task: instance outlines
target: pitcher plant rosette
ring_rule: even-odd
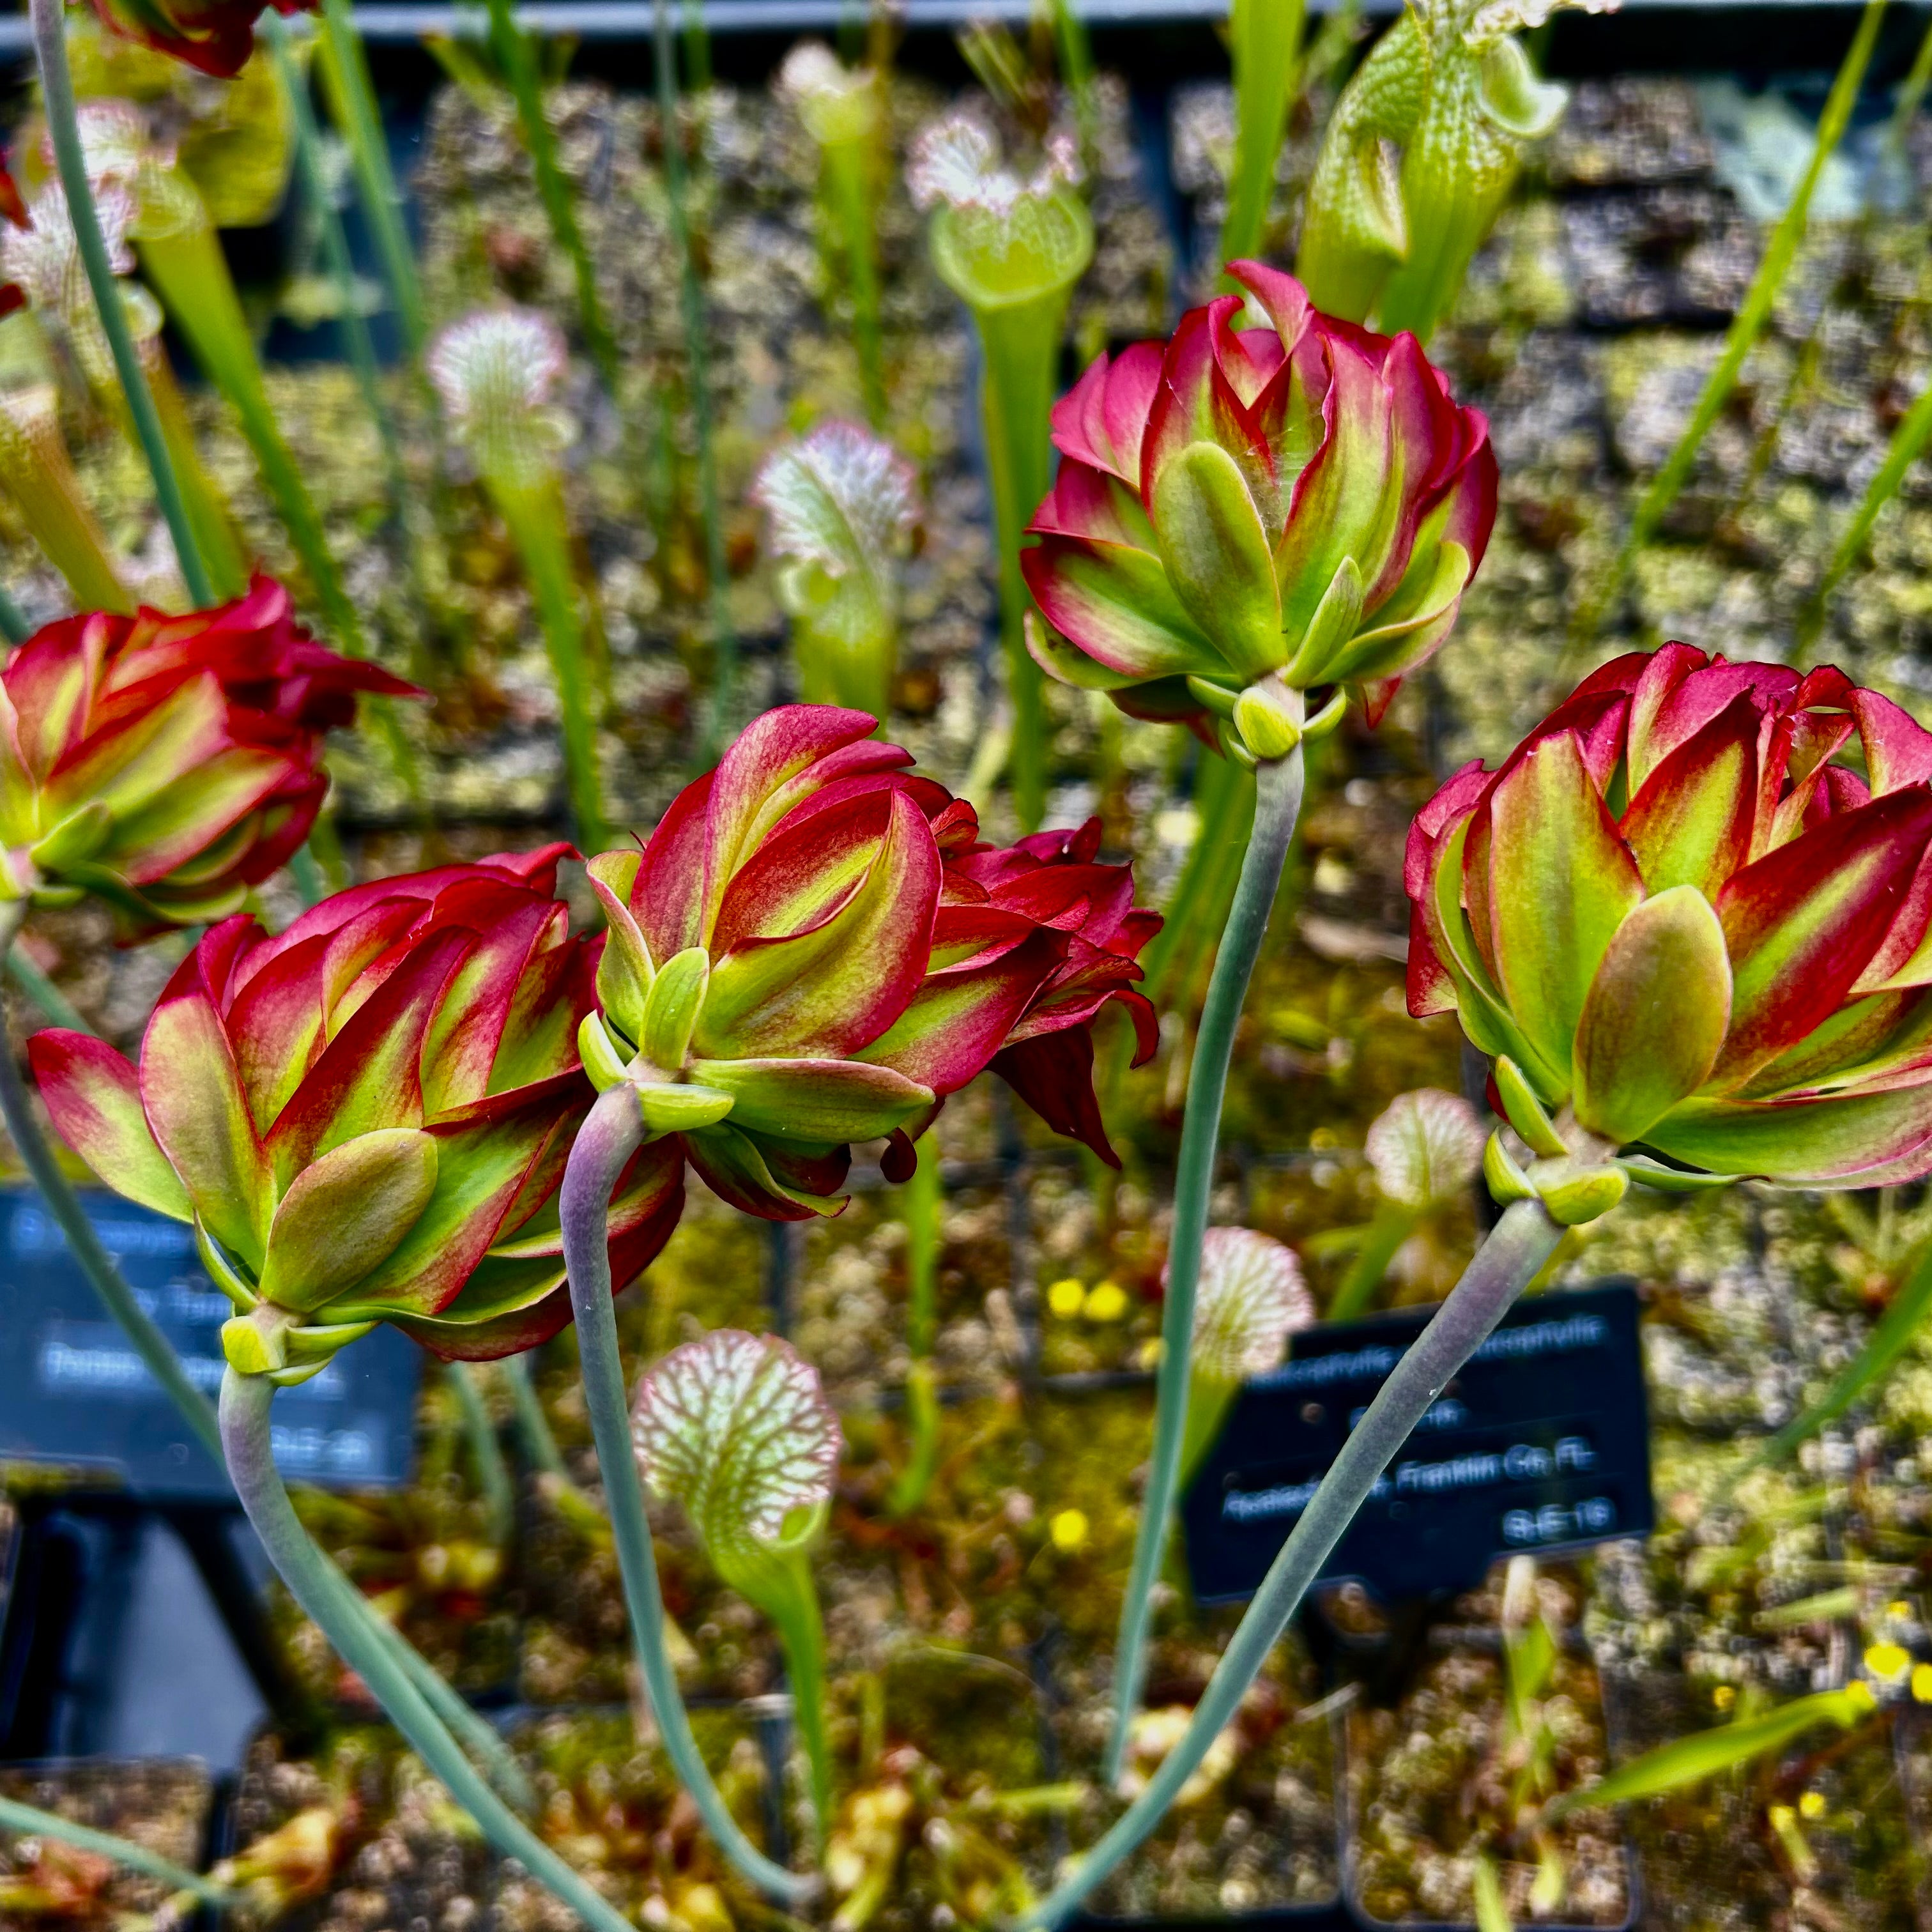
[[[1245,260],[1227,270],[1249,296],[1226,296],[1186,314],[1171,339],[1099,358],[1054,410],[1054,440],[1064,459],[1053,488],[1028,528],[1040,541],[1022,556],[1028,585],[1048,626],[1030,631],[1036,660],[1060,681],[1105,692],[1135,716],[1180,718],[1238,754],[1279,758],[1303,727],[1300,693],[1326,686],[1359,688],[1372,723],[1384,711],[1402,678],[1426,660],[1448,635],[1495,521],[1498,473],[1483,412],[1458,405],[1412,334],[1386,338],[1320,314],[1291,276]]]
[[[1496,1062],[1498,1096],[1532,1154],[1558,1164],[1586,1144],[1651,1184],[1679,1186],[1750,1175],[1792,1186],[1846,1189],[1900,1184],[1932,1170],[1932,737],[1895,704],[1832,669],[1732,662],[1676,644],[1615,660],[1590,677],[1492,774],[1473,764],[1453,777],[1420,815],[1409,837],[1406,885],[1414,904],[1408,999],[1417,1016],[1454,1010],[1469,1039]],[[1500,1143],[1492,1145],[1492,1180],[1508,1195],[1527,1183]]]
[[[322,732],[352,721],[358,694],[421,694],[376,665],[342,657],[321,646],[294,619],[286,590],[259,574],[246,596],[217,608],[174,617],[145,607],[130,617],[96,611],[47,625],[11,654],[0,674],[0,898],[64,904],[91,892],[112,904],[124,938],[223,916],[289,859],[305,842],[327,790],[321,758]]]
[[[194,1226],[205,1263],[239,1310],[223,1332],[230,1364],[284,1383],[302,1380],[380,1321],[392,1322],[444,1357],[486,1359],[534,1346],[570,1318],[554,1198],[573,1132],[594,1096],[576,1059],[575,1032],[592,1002],[599,943],[568,935],[567,908],[551,896],[561,846],[357,886],[322,902],[272,939],[250,916],[236,915],[212,928],[170,980],[148,1023],[137,1069],[92,1035],[54,1029],[28,1042],[33,1071],[58,1132],[110,1187]],[[614,1280],[632,1279],[666,1240],[682,1206],[679,1167],[654,1148],[640,1154],[614,1208],[609,1234]]]
[[[910,769],[910,754],[872,737],[876,721],[863,712],[797,705],[766,713],[740,735],[713,772],[685,788],[643,850],[600,854],[590,868],[611,934],[598,976],[598,1014],[584,1024],[584,1061],[601,1086],[628,1085],[651,1133],[675,1135],[706,1184],[746,1212],[782,1220],[837,1211],[853,1142],[886,1136],[889,1178],[910,1172],[911,1144],[949,1096],[990,1065],[1054,1126],[1113,1160],[1093,1094],[1091,1026],[1102,1006],[1119,1001],[1132,1016],[1143,1061],[1155,1045],[1151,1009],[1131,985],[1159,916],[1133,908],[1131,869],[1096,861],[1099,826],[1036,836],[1005,850],[980,843],[973,808]]]

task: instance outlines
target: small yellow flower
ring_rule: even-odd
[[[1901,1646],[1886,1641],[1869,1646],[1863,1654],[1866,1670],[1875,1678],[1885,1683],[1894,1683],[1904,1678],[1912,1666],[1910,1654]]]
[[[1054,1546],[1065,1554],[1077,1551],[1086,1542],[1089,1532],[1089,1521],[1084,1513],[1078,1508],[1070,1508],[1057,1512],[1050,1520],[1049,1535]]]
[[[1915,1666],[1911,1674],[1910,1684],[1911,1694],[1916,1702],[1932,1705],[1932,1664],[1921,1663]]]
[[[1712,1696],[1714,1708],[1720,1712],[1729,1712],[1735,1705],[1736,1695],[1735,1688],[1730,1685],[1720,1684],[1714,1689]]]
[[[1822,1818],[1826,1812],[1827,1806],[1826,1798],[1821,1792],[1814,1789],[1806,1790],[1800,1798],[1798,1808],[1801,1816],[1809,1821]]]
[[[1157,1371],[1164,1352],[1163,1339],[1158,1336],[1148,1337],[1142,1344],[1137,1354],[1138,1366],[1144,1370]]]
[[[1912,1606],[1909,1601],[1901,1599],[1892,1601],[1886,1606],[1886,1615],[1895,1619],[1908,1620],[1912,1615]]]
[[[1047,1290],[1048,1310],[1055,1317],[1070,1319],[1080,1313],[1087,1297],[1084,1285],[1077,1279],[1069,1277],[1055,1280]]]
[[[1083,1310],[1087,1320],[1098,1323],[1111,1323],[1119,1320],[1126,1313],[1129,1304],[1126,1292],[1116,1282],[1108,1279],[1098,1283],[1086,1296]]]
[[[1790,1806],[1782,1804],[1774,1804],[1768,1808],[1768,1816],[1773,1828],[1781,1834],[1788,1832],[1795,1824],[1796,1814]]]

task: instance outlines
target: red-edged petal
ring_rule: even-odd
[[[1716,900],[1732,964],[1735,983],[1731,1031],[1712,1077],[1719,1090],[1737,1084],[1770,1059],[1794,1046],[1846,999],[1900,910],[1932,834],[1932,790],[1916,787],[1882,797],[1858,811],[1835,815],[1732,877]]]
[[[61,1137],[101,1179],[124,1197],[181,1221],[191,1218],[187,1193],[155,1140],[142,1112],[136,1071],[120,1053],[92,1035],[51,1028],[33,1035],[26,1043],[29,1063],[38,1090]]]
[[[1094,1058],[1090,1030],[1080,1028],[1048,1034],[1004,1050],[992,1063],[992,1068],[1053,1131],[1083,1142],[1108,1164],[1118,1168],[1120,1164],[1108,1138],[1092,1081]]]

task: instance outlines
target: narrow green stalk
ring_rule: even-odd
[[[537,1473],[571,1483],[568,1468],[529,1373],[527,1354],[507,1358],[496,1365],[510,1391],[518,1439],[532,1468]]]
[[[498,1549],[506,1547],[512,1538],[515,1509],[514,1485],[475,1366],[458,1360],[446,1364],[448,1376],[458,1400],[476,1477],[487,1509],[487,1539]]]
[[[821,150],[821,186],[826,214],[838,238],[838,251],[853,306],[853,334],[866,411],[873,429],[884,430],[887,410],[871,176],[873,142],[868,138],[826,143]]]
[[[1866,1391],[1876,1385],[1912,1342],[1932,1311],[1932,1244],[1928,1244],[1895,1293],[1857,1355],[1840,1371],[1823,1395],[1767,1440],[1725,1484],[1727,1491],[1749,1472],[1786,1459],[1808,1438],[1845,1413]]]
[[[511,0],[488,0],[491,41],[515,104],[523,142],[531,160],[538,192],[555,242],[572,265],[586,344],[612,402],[619,400],[620,364],[616,345],[597,286],[595,267],[577,218],[574,191],[560,164],[554,131],[544,111],[542,83],[532,39],[515,22]]]
[[[22,644],[32,634],[32,627],[10,593],[0,585],[0,635],[9,646]]]
[[[270,402],[255,344],[216,235],[190,183],[178,176],[180,200],[166,232],[140,232],[136,238],[143,268],[207,376],[235,410],[338,647],[355,656],[367,655],[359,620],[344,586],[318,511]]]
[[[929,1486],[938,1462],[939,1406],[932,1356],[937,1335],[937,1279],[940,1248],[944,1192],[936,1132],[930,1130],[916,1142],[917,1166],[902,1192],[908,1240],[908,1346],[911,1358],[905,1389],[905,1414],[909,1446],[908,1460],[894,1484],[888,1504],[891,1514],[902,1517],[918,1508]]]
[[[80,609],[132,614],[136,603],[121,580],[104,534],[82,494],[58,422],[54,393],[49,386],[0,393],[0,478],[35,542],[66,580]]]
[[[264,34],[292,117],[296,162],[310,206],[318,224],[323,256],[336,291],[338,331],[363,398],[382,442],[394,507],[400,512],[408,486],[392,410],[386,404],[370,332],[355,298],[355,274],[345,232],[322,169],[320,138],[305,76],[293,58],[288,29],[280,15],[271,7],[261,16],[257,30]]]
[[[1554,1251],[1563,1232],[1533,1200],[1507,1208],[1448,1298],[1393,1370],[1320,1483],[1238,1624],[1184,1734],[1126,1811],[1046,1898],[1020,1920],[1020,1932],[1058,1927],[1103,1880],[1147,1839],[1238,1709],[1243,1697],[1376,1480],[1443,1388],[1485,1340]]]
[[[1152,1607],[1174,1506],[1185,1437],[1195,1302],[1228,1067],[1246,992],[1264,940],[1301,803],[1305,760],[1299,745],[1285,759],[1264,762],[1257,770],[1256,820],[1228,922],[1221,935],[1192,1066],[1177,1170],[1152,1458],[1114,1656],[1114,1721],[1102,1776],[1109,1787],[1118,1780],[1141,1689]]]
[[[1054,452],[1050,440],[1050,412],[1057,393],[1060,351],[1071,284],[1043,296],[1000,307],[980,307],[974,310],[982,353],[982,399],[987,466],[998,542],[1001,634],[1014,715],[1010,768],[1016,814],[1023,832],[1036,831],[1046,815],[1047,746],[1043,674],[1027,650],[1023,621],[1032,604],[1018,562],[1026,526],[1051,485]]]
[[[713,416],[703,294],[692,244],[688,214],[688,182],[678,116],[679,88],[669,0],[655,0],[654,62],[668,215],[680,278],[680,308],[696,440],[700,502],[712,628],[713,685],[699,761],[708,764],[730,731],[735,716],[737,640],[728,608],[728,580],[714,443]]]
[[[1191,1004],[1189,996],[1198,979],[1199,961],[1224,925],[1253,823],[1256,793],[1253,776],[1230,758],[1204,755],[1196,791],[1198,832],[1169,903],[1163,910],[1165,923],[1146,955],[1144,990],[1159,1011]]]
[[[412,358],[420,352],[428,335],[427,312],[406,224],[403,199],[394,178],[365,54],[352,16],[351,0],[322,0],[320,58],[333,117],[349,146],[364,212],[391,291],[406,347]]]
[[[90,1034],[94,1030],[50,977],[16,946],[8,950],[5,961],[6,972],[46,1018],[55,1025]]]
[[[1090,166],[1097,154],[1098,118],[1094,88],[1094,70],[1090,39],[1076,0],[1050,0],[1056,57],[1060,76],[1072,99],[1082,160]]]
[[[1932,434],[1932,383],[1929,383],[1898,425],[1880,470],[1874,474],[1860,503],[1846,526],[1817,588],[1801,616],[1796,643],[1798,662],[1804,662],[1822,631],[1832,599],[1850,571],[1863,554],[1879,515],[1898,492]]]
[[[266,1378],[241,1376],[231,1367],[224,1378],[220,1405],[221,1432],[227,1468],[240,1500],[272,1562],[296,1600],[370,1690],[391,1721],[500,1855],[515,1859],[581,1918],[592,1932],[635,1932],[627,1918],[512,1813],[444,1729],[418,1686],[365,1621],[344,1613],[332,1567],[304,1532],[274,1466],[271,1448],[270,1412],[276,1389]]]
[[[586,659],[585,628],[572,556],[567,512],[560,481],[552,470],[513,473],[507,468],[485,470],[485,484],[514,536],[528,577],[560,700],[566,782],[577,838],[586,850],[601,850],[609,842],[609,824],[604,807]]]
[[[1228,1410],[1241,1384],[1222,1376],[1190,1373],[1182,1447],[1178,1464],[1178,1489],[1184,1492],[1190,1486],[1202,1460],[1219,1437]]]
[[[1299,69],[1299,53],[1304,22],[1304,0],[1233,0],[1228,26],[1235,91],[1237,128],[1234,161],[1220,245],[1222,263],[1259,254],[1276,167]]]
[[[1900,88],[1886,143],[1894,154],[1903,160],[1910,127],[1923,103],[1928,85],[1932,85],[1932,25],[1929,25],[1919,44],[1912,67]]]
[[[643,1140],[641,1110],[634,1090],[620,1084],[602,1094],[577,1134],[560,1196],[562,1228],[580,1354],[580,1374],[604,1484],[640,1676],[674,1768],[719,1850],[744,1878],[778,1901],[795,1906],[817,1894],[817,1880],[787,1871],[760,1852],[733,1819],[698,1752],[666,1646],[664,1611],[642,1487],[632,1448],[612,1292],[607,1234],[608,1206],[622,1170]]]
[[[1420,1217],[1416,1210],[1386,1200],[1379,1204],[1348,1271],[1327,1312],[1325,1318],[1332,1323],[1354,1320],[1368,1310],[1395,1254],[1414,1231]]]
[[[190,596],[197,608],[207,608],[214,601],[170,455],[108,257],[88,176],[76,116],[75,100],[65,46],[64,0],[30,0],[32,28],[48,130],[86,273]]]
[[[216,601],[232,600],[246,594],[250,579],[249,564],[234,526],[228,506],[202,464],[183,398],[168,362],[165,347],[158,336],[140,346],[162,430],[171,453],[199,551],[211,581],[211,594]],[[116,386],[116,406],[124,413],[125,401]]]
[[[177,1893],[186,1893],[218,1910],[231,1910],[240,1903],[237,1894],[228,1888],[195,1874],[141,1845],[14,1800],[0,1798],[0,1828],[18,1834],[55,1838],[161,1882]]]
[[[1820,119],[1810,161],[1787,208],[1774,230],[1756,276],[1681,438],[1637,504],[1628,535],[1616,558],[1607,582],[1600,586],[1579,617],[1579,642],[1588,640],[1638,552],[1652,536],[1691,474],[1702,442],[1729,400],[1744,361],[1768,321],[1806,232],[1809,206],[1819,179],[1847,128],[1886,10],[1886,0],[1867,0],[1856,34],[1834,80]]]
[[[778,1632],[796,1727],[806,1755],[812,1806],[821,1850],[830,1833],[832,1808],[832,1759],[825,1709],[825,1644],[820,1607],[807,1552],[802,1546],[776,1550],[761,1549],[713,1552],[720,1577],[770,1619]]]

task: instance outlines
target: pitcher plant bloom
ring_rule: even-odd
[[[1626,1150],[1622,1171],[1658,1186],[1752,1175],[1787,1185],[1841,1189],[1899,1184],[1932,1170],[1932,737],[1895,704],[1832,669],[1733,662],[1678,644],[1618,658],[1592,675],[1492,773],[1473,764],[1454,776],[1419,815],[1409,836],[1406,882],[1413,907],[1408,1000],[1417,1016],[1454,1010],[1468,1039],[1496,1062],[1498,1094],[1532,1153],[1560,1164],[1567,1149]],[[1508,1195],[1523,1182],[1496,1142],[1491,1179]]]
[[[916,206],[932,211],[928,242],[934,269],[970,310],[982,352],[982,415],[998,556],[1002,640],[1013,716],[1010,760],[1014,803],[1023,830],[1037,830],[1046,812],[1047,738],[1042,686],[1025,638],[1029,596],[1021,564],[1025,520],[1048,488],[1052,458],[1048,436],[1068,308],[1074,286],[1094,256],[1092,217],[1074,188],[1082,172],[1076,146],[1066,135],[1050,136],[1030,172],[1002,163],[998,140],[980,116],[968,110],[945,115],[921,131],[909,156],[906,183]]]
[[[710,1187],[747,1212],[780,1220],[838,1211],[851,1142],[889,1136],[888,1173],[902,1180],[910,1172],[912,1147],[946,1098],[992,1065],[1055,1126],[1112,1160],[1091,1093],[1090,1029],[1101,1006],[1119,1000],[1135,1016],[1144,1060],[1154,1043],[1134,956],[1158,927],[1157,916],[1132,908],[1130,868],[1097,862],[1098,826],[1001,850],[980,843],[973,808],[910,769],[909,754],[876,740],[868,712],[796,705],[766,712],[739,736],[715,770],[682,791],[644,849],[600,854],[590,868],[610,932],[596,986],[601,1012],[584,1027],[584,1062],[601,1087],[630,1086],[652,1134],[674,1136]],[[1072,1090],[1048,1092],[1054,1074]]]
[[[111,1189],[194,1227],[205,1263],[240,1311],[223,1330],[230,1364],[286,1382],[302,1379],[380,1320],[392,1322],[445,1358],[488,1359],[536,1345],[570,1318],[554,1199],[573,1132],[594,1096],[576,1059],[575,1031],[592,1004],[600,941],[569,936],[567,908],[553,896],[556,863],[570,848],[558,845],[356,886],[323,901],[272,939],[245,914],[213,926],[170,980],[148,1024],[136,1070],[106,1042],[73,1030],[43,1030],[28,1042],[33,1072],[58,1132]],[[612,1274],[620,1285],[633,1277],[666,1240],[682,1205],[676,1160],[655,1148],[640,1156],[611,1212]]]
[[[202,73],[218,79],[232,78],[244,66],[254,50],[254,26],[264,9],[262,0],[94,0],[95,12],[108,29],[183,62]],[[314,10],[320,0],[273,0],[277,10],[285,16]]]
[[[261,574],[242,599],[178,617],[143,607],[131,616],[99,612],[57,620],[14,651],[0,674],[0,898],[63,904],[92,892],[112,905],[124,938],[223,917],[306,840],[327,789],[320,758],[323,731],[352,722],[359,694],[421,694],[376,665],[337,656],[296,621],[286,590]]]
[[[1506,201],[1528,145],[1556,126],[1569,98],[1567,88],[1540,80],[1516,34],[1539,28],[1562,6],[1594,14],[1613,10],[1618,0],[1420,0],[1404,8],[1345,87],[1329,119],[1309,189],[1296,268],[1313,298],[1333,314],[1391,332],[1411,329],[1424,342],[1451,307],[1472,260]]]
[[[770,1618],[781,1635],[790,1692],[808,1762],[814,1808],[822,1838],[830,1822],[832,1764],[826,1721],[824,1631],[809,1558],[827,1522],[842,1437],[817,1370],[781,1337],[718,1329],[672,1352],[640,1378],[632,1407],[632,1437],[640,1479],[654,1496],[681,1505],[719,1578]]]
[[[1062,682],[1106,691],[1133,715],[1186,719],[1209,740],[1256,757],[1279,756],[1300,730],[1301,693],[1328,686],[1360,688],[1372,723],[1384,711],[1402,678],[1431,656],[1449,634],[1494,524],[1498,475],[1483,412],[1458,404],[1412,336],[1380,337],[1321,314],[1292,277],[1244,260],[1226,272],[1248,294],[1221,297],[1185,316],[1172,338],[1097,358],[1052,412],[1061,469],[1028,529],[1040,540],[1021,562],[1046,625],[1029,632],[1040,665]],[[1266,316],[1262,326],[1242,326],[1244,309]]]
[[[1203,1237],[1200,1279],[1194,1309],[1190,1355],[1191,1387],[1181,1468],[1184,1487],[1217,1438],[1230,1407],[1243,1382],[1280,1366],[1294,1333],[1314,1323],[1315,1306],[1294,1250],[1274,1238],[1243,1227],[1215,1227]]]
[[[765,459],[750,494],[769,519],[771,550],[782,561],[778,580],[778,596],[791,621],[801,695],[806,701],[867,710],[883,723],[887,714],[898,651],[901,566],[920,519],[917,480],[913,466],[890,442],[854,424],[834,419],[820,424],[801,439],[782,442]]]

